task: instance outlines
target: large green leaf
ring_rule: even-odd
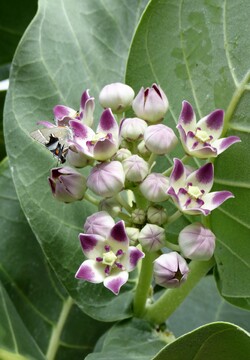
[[[250,336],[240,328],[232,324],[228,323],[219,322],[215,323],[209,324],[198,329],[179,338],[174,342],[165,347],[162,351],[153,358],[153,360],[178,360],[182,358],[185,353],[185,360],[225,360],[223,359],[232,360],[239,359],[244,360],[248,360],[250,356]]]
[[[177,337],[186,333],[205,324],[217,321],[224,321],[232,323],[242,328],[247,331],[250,331],[250,312],[231,305],[222,298],[216,288],[214,278],[211,276],[207,276],[194,288],[190,294],[173,314],[168,319],[167,324],[170,331]]]
[[[17,192],[26,215],[47,257],[71,295],[85,311],[96,318],[110,321],[130,316],[131,291],[123,291],[118,298],[103,287],[81,282],[74,278],[75,273],[83,259],[78,237],[86,216],[96,209],[85,203],[63,205],[52,199],[46,179],[50,168],[56,165],[49,153],[30,138],[29,133],[36,128],[36,121],[52,119],[52,107],[61,103],[78,109],[81,94],[84,89],[91,88],[90,94],[96,97],[103,84],[123,80],[126,59],[131,38],[145,1],[124,1],[106,0],[101,2],[97,0],[57,0],[53,1],[41,0],[37,14],[21,41],[13,61],[13,67],[5,112],[5,133],[7,149]],[[100,111],[97,106],[96,119]]]
[[[31,343],[36,342],[34,349],[38,348],[50,360],[55,353],[57,359],[78,359],[91,352],[98,338],[108,327],[106,323],[100,323],[84,314],[75,304],[65,291],[49,266],[34,235],[31,230],[22,211],[15,191],[7,161],[3,161],[0,166],[0,200],[1,204],[0,215],[1,240],[0,245],[0,279],[5,287],[16,309],[12,311],[13,305],[4,306],[4,302],[1,306],[0,325],[6,330],[2,336],[3,329],[0,333],[0,356],[2,349],[6,348],[14,352],[25,344],[26,340],[22,342],[24,334],[29,332],[34,337]],[[9,318],[11,323],[15,322],[16,310],[23,322],[22,328],[27,327],[23,330],[14,323],[12,331],[10,331],[11,324],[6,328],[4,320]],[[3,301],[5,296],[3,291]]]
[[[34,360],[44,360],[45,358],[36,344],[34,340],[30,334],[25,327],[22,321],[16,311],[3,287],[0,281],[0,316],[1,320],[0,325],[0,357],[2,360],[6,360],[10,359],[15,360],[25,360],[29,359]]]
[[[100,359],[105,360],[113,360],[117,359],[124,360],[150,360],[166,343],[169,339],[166,334],[156,331],[150,324],[143,320],[133,318],[135,319],[123,321],[113,326],[105,335],[101,347],[98,351],[88,355],[85,360],[96,360]]]
[[[181,103],[184,98],[194,105],[198,119],[217,108],[222,108],[226,110],[225,121],[225,135],[237,135],[241,137],[243,143],[235,145],[224,153],[215,161],[216,173],[214,189],[232,190],[235,195],[235,199],[230,199],[211,216],[211,226],[217,236],[217,246],[215,255],[218,267],[218,281],[222,295],[229,300],[240,306],[249,308],[250,286],[250,258],[249,235],[250,222],[248,205],[250,201],[249,185],[250,181],[249,163],[250,157],[250,142],[249,138],[250,124],[248,116],[250,110],[249,91],[250,87],[249,83],[250,73],[249,67],[250,47],[249,37],[250,25],[248,20],[250,16],[250,3],[246,1],[235,2],[223,0],[203,0],[199,1],[181,0],[152,0],[143,16],[134,38],[129,56],[126,79],[129,84],[138,90],[141,85],[147,86],[155,82],[159,83],[166,92],[170,103],[170,110],[166,117],[165,122],[175,129],[181,108]],[[180,146],[173,155],[182,157],[183,151]]]

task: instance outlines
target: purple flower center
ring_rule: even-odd
[[[125,254],[123,250],[122,249],[118,249],[115,254],[109,245],[105,245],[104,247],[104,251],[101,258],[101,256],[96,257],[96,261],[105,265],[104,270],[105,275],[108,276],[109,276],[112,270],[112,269],[117,268],[120,270],[125,270],[124,266],[119,262],[117,260],[123,258],[121,257]]]

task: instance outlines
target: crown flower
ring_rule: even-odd
[[[124,222],[122,220],[110,227],[110,231],[106,234],[106,230],[102,235],[96,234],[88,234],[80,233],[79,237],[83,252],[88,259],[83,262],[76,273],[76,278],[91,282],[92,283],[103,283],[105,287],[112,291],[116,295],[119,293],[121,286],[127,282],[128,278],[128,273],[134,270],[139,260],[144,257],[144,253],[134,246],[129,246],[129,239],[126,233]],[[103,214],[99,215],[103,218]],[[96,213],[97,218],[99,213]]]
[[[99,101],[103,108],[111,108],[112,112],[116,114],[121,113],[128,109],[130,106],[134,97],[134,90],[129,86],[125,84],[121,83],[114,83],[104,86],[99,95]]]
[[[197,170],[192,172],[187,176],[186,170],[180,159],[174,159],[174,167],[170,176],[170,186],[167,192],[180,210],[184,213],[192,215],[202,214],[206,216],[214,209],[221,205],[225,201],[230,198],[234,197],[232,193],[228,191],[220,191],[209,193],[212,187],[214,178],[213,163],[208,163]]]
[[[157,123],[162,121],[168,109],[169,105],[168,100],[165,94],[161,88],[157,84],[153,84],[149,89],[149,87],[145,89],[142,87],[132,103],[132,107],[136,115],[140,118],[150,123]]]
[[[224,111],[220,109],[215,110],[201,119],[196,124],[196,117],[193,108],[189,102],[183,100],[182,109],[177,126],[182,144],[186,153],[197,158],[208,158],[217,156],[233,144],[241,141],[239,137],[235,136],[231,136],[219,139],[223,130],[224,120]]]

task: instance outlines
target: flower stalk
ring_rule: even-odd
[[[177,308],[184,300],[199,281],[207,274],[210,269],[214,266],[215,262],[214,257],[208,261],[193,261],[189,264],[190,272],[185,283],[183,283],[181,287],[174,289],[170,289],[166,290],[164,294],[153,304],[147,307],[143,317],[149,321],[158,324],[165,322],[168,318]]]

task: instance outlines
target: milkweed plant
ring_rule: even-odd
[[[184,99],[177,126],[179,139],[171,128],[162,123],[170,106],[167,96],[159,85],[155,83],[150,87],[142,87],[137,95],[131,87],[122,83],[112,83],[103,87],[98,99],[103,109],[97,127],[93,129],[95,100],[87,89],[81,96],[79,109],[75,110],[65,104],[56,105],[53,109],[55,124],[45,121],[39,123],[50,130],[60,147],[60,138],[55,138],[58,128],[67,130],[64,148],[67,165],[52,168],[48,181],[52,194],[56,200],[66,203],[78,201],[89,202],[96,206],[96,212],[87,217],[79,237],[79,245],[83,253],[83,262],[76,265],[75,281],[101,284],[118,297],[123,285],[129,281],[131,272],[136,272],[137,276],[133,302],[133,312],[136,317],[142,317],[158,325],[164,322],[184,299],[199,280],[211,270],[214,264],[213,256],[216,244],[216,236],[206,224],[206,217],[214,210],[230,199],[234,198],[233,194],[227,190],[210,192],[214,181],[214,170],[213,159],[241,140],[236,136],[221,138],[224,122],[224,110],[216,109],[197,121],[193,106]],[[170,241],[166,234],[166,229],[181,217],[188,215],[191,223],[180,231],[177,244]],[[186,155],[182,159],[172,158],[173,165],[169,167],[165,156],[169,157],[180,140]],[[195,158],[203,159],[202,165],[195,167],[188,165],[190,160]],[[166,209],[166,202],[171,202],[177,210],[170,215]],[[154,288],[164,290],[158,299],[154,298]],[[163,171],[157,171],[157,163],[159,159],[165,166]],[[84,176],[78,169],[88,167],[88,177]],[[125,116],[129,110],[131,115]]]

